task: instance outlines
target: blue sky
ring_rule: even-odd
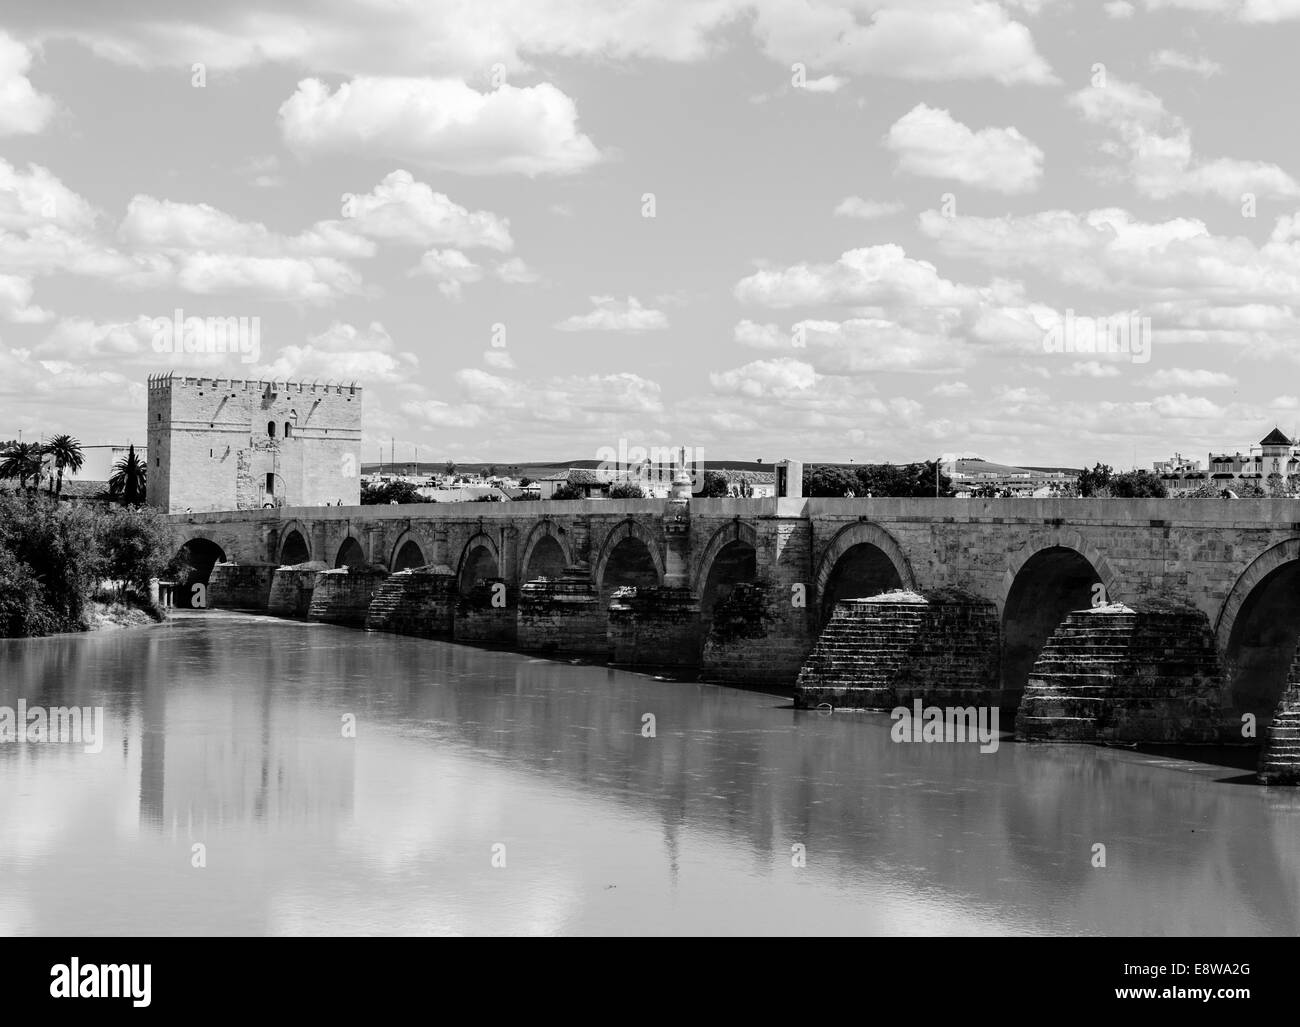
[[[1300,303],[1300,141],[1293,127],[1300,0],[781,2],[278,2],[86,4],[9,0],[0,30],[0,437],[70,431],[89,443],[144,438],[145,375],[165,368],[220,376],[358,380],[367,389],[365,458],[395,436],[399,454],[463,461],[593,457],[602,446],[692,444],[715,458],[904,460],[962,451],[1012,463],[1128,463],[1253,444],[1273,425],[1300,430],[1296,304]],[[260,357],[156,353],[152,322],[180,308],[187,316],[260,318]],[[1074,316],[1150,319],[1151,355],[1048,353],[1042,341]]]

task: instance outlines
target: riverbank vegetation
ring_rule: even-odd
[[[60,504],[53,496],[34,490],[0,495],[0,637],[25,637],[88,629],[104,619],[121,622],[126,608],[140,609],[156,620],[163,617],[151,598],[150,579],[162,576],[171,556],[165,517],[151,508]]]

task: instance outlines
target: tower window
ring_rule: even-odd
[[[272,438],[276,437],[276,422],[270,420],[267,425],[267,435]]]
[[[266,475],[266,483],[265,490],[267,494],[272,494],[274,491],[274,473],[269,471]]]
[[[283,436],[287,438],[291,436],[291,423],[287,421],[284,424]]]

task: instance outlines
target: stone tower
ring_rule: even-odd
[[[193,377],[164,373],[148,379],[148,503],[170,513],[253,509],[270,506],[359,505],[360,494],[360,458],[362,389],[356,385]]]

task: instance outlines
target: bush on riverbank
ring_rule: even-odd
[[[0,494],[0,637],[24,637],[83,630],[90,626],[92,600],[104,579],[111,579],[112,600],[150,611],[149,579],[158,575],[167,562],[168,537],[162,516],[150,509],[67,507],[40,493]]]

